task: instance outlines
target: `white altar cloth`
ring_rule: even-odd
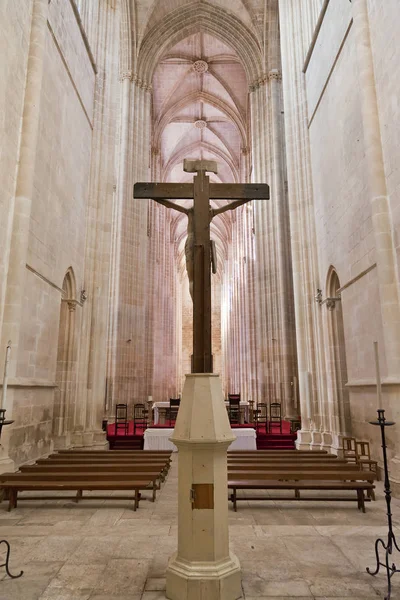
[[[155,425],[159,424],[159,408],[169,408],[169,401],[160,401],[152,403],[154,413],[153,416]],[[249,401],[241,401],[240,406],[244,411],[244,415],[246,420],[248,421],[249,415]],[[225,405],[228,407],[230,402],[225,401]]]
[[[144,433],[144,450],[168,450],[177,451],[176,445],[169,441],[169,437],[171,437],[173,432],[173,428],[147,428]],[[256,433],[254,429],[250,428],[236,428],[232,430],[236,438],[227,450],[256,450]]]

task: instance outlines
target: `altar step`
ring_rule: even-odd
[[[295,442],[297,435],[295,434],[268,434],[257,432],[257,449],[268,450],[268,449],[273,450],[295,450]]]
[[[115,436],[111,438],[108,438],[109,443],[110,447],[110,450],[139,450],[143,449],[143,435],[129,436]]]

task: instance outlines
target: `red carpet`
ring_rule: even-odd
[[[295,441],[297,437],[297,433],[290,433],[290,422],[286,421],[282,421],[282,434],[280,431],[279,427],[275,426],[272,427],[271,433],[267,433],[265,430],[265,426],[258,428],[257,435],[257,449],[268,450],[291,450],[295,449]]]
[[[107,440],[109,443],[110,450],[116,449],[123,450],[121,449],[134,450],[143,449],[144,439],[143,435],[144,431],[144,427],[136,427],[135,432],[134,431],[134,425],[133,421],[129,421],[127,434],[123,428],[119,428],[116,436],[115,423],[107,425]]]
[[[297,435],[290,433],[290,423],[287,421],[282,421],[282,432],[281,434],[278,427],[273,427],[272,433],[266,433],[265,426],[259,427],[257,431],[257,449],[277,449],[281,450],[290,449],[295,449],[295,442]],[[134,434],[134,425],[133,421],[129,421],[127,435],[124,429],[119,429],[117,436],[115,433],[115,424],[109,424],[107,427],[107,439],[110,445],[110,449],[143,449],[144,439],[144,427],[137,427]],[[247,428],[252,426],[249,424],[232,425],[232,429],[239,428]],[[158,428],[163,429],[171,427],[168,425],[151,425],[152,428]]]

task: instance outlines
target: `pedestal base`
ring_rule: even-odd
[[[0,458],[0,474],[14,472],[16,469],[14,461],[7,456],[8,457]]]
[[[167,572],[167,576],[166,597],[171,600],[236,600],[242,597],[241,580],[241,572],[239,562],[236,556],[231,554],[229,558],[223,561],[217,562],[203,562],[185,561],[181,559],[176,554],[171,557]]]
[[[110,446],[106,438],[106,433],[101,430],[94,431],[84,432],[82,437],[83,447],[90,447],[98,449],[106,449]]]
[[[4,447],[0,445],[0,474],[5,473],[13,472],[16,470],[14,461],[9,457],[7,452]]]
[[[61,435],[54,438],[53,443],[53,447],[54,451],[56,451],[62,449],[67,449],[71,447],[71,435],[72,434],[68,433],[67,434]]]
[[[171,440],[178,448],[178,552],[171,558],[167,571],[166,597],[172,600],[236,600],[242,596],[239,559],[229,553],[227,454],[227,447],[236,439],[230,427],[224,402],[221,383],[218,376],[213,374],[191,374],[186,376],[180,408]]]
[[[310,448],[312,440],[312,434],[310,430],[308,430],[300,429],[297,433],[297,438],[295,443],[297,451],[298,450],[310,450]]]

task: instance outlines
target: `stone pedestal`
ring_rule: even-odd
[[[166,597],[172,600],[235,600],[241,597],[241,574],[238,559],[229,552],[227,481],[227,448],[235,438],[230,426],[224,402],[219,376],[212,374],[189,374],[186,379],[176,425],[171,440],[178,447],[178,552],[171,557],[167,571]]]
[[[312,433],[310,430],[304,429],[303,428],[297,432],[297,438],[295,443],[297,451],[298,450],[310,450],[310,446],[312,442]]]
[[[53,450],[56,451],[63,449],[66,449],[71,447],[71,433],[68,433],[55,437],[53,441]]]
[[[16,470],[14,461],[9,457],[7,452],[4,447],[0,445],[0,474],[5,473],[13,472]]]

